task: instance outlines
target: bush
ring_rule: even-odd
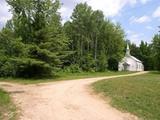
[[[5,61],[3,65],[1,65],[0,74],[1,77],[3,77],[12,76],[10,75],[14,76],[15,72],[13,64],[12,65],[9,61]]]
[[[96,63],[94,59],[91,54],[89,54],[85,55],[84,57],[82,57],[80,61],[81,61],[81,68],[85,71],[90,72],[88,71],[92,72],[95,71],[96,64],[95,66]]]
[[[107,70],[108,64],[107,58],[105,54],[101,54],[98,56],[97,65],[97,69],[96,70],[100,72],[103,72]]]
[[[108,69],[110,70],[117,71],[118,69],[118,60],[114,58],[110,58],[108,61]]]
[[[52,76],[52,67],[50,67],[50,65],[42,61],[34,60],[36,59],[24,58],[10,58],[12,59],[7,60],[3,66],[1,66],[0,73],[1,76],[6,77],[10,76],[15,77],[22,77],[26,78],[37,77],[48,77]]]
[[[64,72],[75,73],[81,72],[82,70],[79,66],[78,64],[73,64],[69,66],[64,68]]]

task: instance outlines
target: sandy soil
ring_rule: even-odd
[[[128,113],[123,113],[110,106],[109,104],[96,95],[89,89],[89,85],[94,82],[99,80],[111,78],[121,77],[128,76],[132,76],[145,73],[147,72],[138,72],[140,73],[135,73],[128,75],[120,75],[116,76],[104,77],[91,78],[75,80],[65,81],[47,83],[32,85],[24,85],[2,82],[0,82],[0,87],[11,93],[11,97],[12,96],[15,103],[20,109],[21,114],[19,119],[22,120],[138,120],[138,118]]]

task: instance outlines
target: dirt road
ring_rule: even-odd
[[[22,85],[10,83],[2,82],[0,82],[0,87],[11,93],[11,97],[12,96],[15,103],[21,110],[20,120],[137,120],[137,117],[133,116],[128,113],[123,113],[113,108],[107,103],[99,97],[94,94],[93,93],[89,88],[89,85],[94,82],[99,80],[112,78],[128,76],[132,76],[147,73],[145,72],[138,72],[140,73],[135,73],[127,75],[121,75],[105,77],[90,78],[84,79],[65,81],[47,83],[32,85]]]

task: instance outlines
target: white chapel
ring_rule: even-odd
[[[127,46],[125,57],[119,62],[118,69],[120,71],[144,71],[144,66],[142,62],[133,56],[130,55],[130,51],[128,43]]]

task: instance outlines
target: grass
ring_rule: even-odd
[[[123,111],[126,111],[136,115],[141,118],[145,120],[160,120],[160,73],[153,72],[147,74],[131,77],[116,78],[107,80],[99,81],[93,84],[93,87],[96,92],[105,94],[103,95],[111,99],[111,105]]]
[[[13,104],[9,95],[9,94],[1,89],[0,90],[0,120],[15,120],[16,118],[16,108],[14,104]]]
[[[134,73],[132,72],[113,72],[107,71],[109,72],[87,72],[73,73],[69,73],[61,72],[57,73],[57,77],[53,78],[45,79],[29,79],[13,78],[0,78],[0,81],[13,82],[24,84],[33,84],[47,82],[59,81],[64,80],[71,80],[76,79],[89,78],[96,77],[107,76],[116,75],[125,74]]]

